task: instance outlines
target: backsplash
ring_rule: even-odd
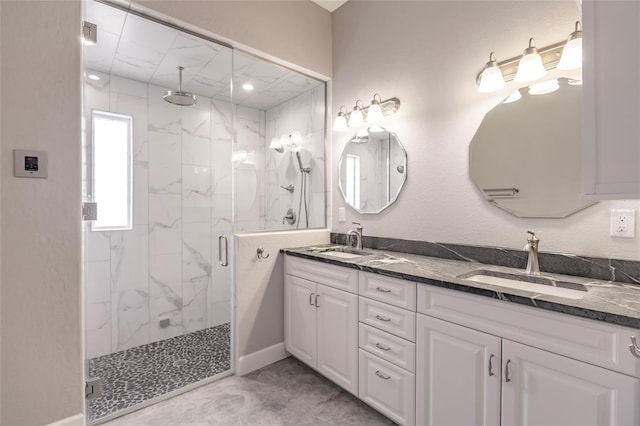
[[[524,251],[495,247],[488,247],[387,238],[381,237],[363,236],[363,247],[449,259],[495,265],[520,269],[526,269],[528,254]],[[580,256],[569,254],[539,252],[539,264],[542,272],[561,274],[640,285],[640,262],[626,260]],[[346,234],[331,232],[331,244],[346,244]]]

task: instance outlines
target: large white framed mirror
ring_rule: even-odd
[[[346,203],[356,211],[363,214],[378,214],[396,201],[406,180],[407,170],[407,154],[397,135],[379,126],[359,130],[345,145],[339,164],[339,187]]]
[[[564,218],[595,203],[581,198],[581,122],[582,88],[579,81],[566,78],[559,78],[519,89],[486,114],[469,146],[469,162],[470,176],[488,201],[518,217],[539,218]]]

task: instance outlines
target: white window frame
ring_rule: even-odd
[[[98,202],[98,220],[91,223],[91,231],[104,231],[129,230],[133,229],[133,116],[120,114],[98,110],[92,110],[91,117],[92,138],[91,143],[92,158],[91,181],[91,195],[94,201]],[[125,122],[127,126],[126,157],[126,163],[123,169],[127,172],[125,189],[127,200],[127,206],[126,219],[124,223],[100,225],[100,212],[106,208],[105,201],[100,199],[100,194],[96,192],[96,188],[97,170],[99,174],[101,169],[98,165],[100,160],[97,156],[101,152],[96,145],[97,141],[96,136],[96,119],[106,119],[114,121]]]
[[[346,159],[346,201],[356,209],[360,209],[360,156],[353,154],[347,154]]]

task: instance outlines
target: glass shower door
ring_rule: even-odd
[[[97,203],[98,220],[83,222],[83,254],[85,305],[86,378],[95,378],[101,389],[96,398],[87,400],[88,422],[106,419],[154,402],[189,385],[231,374],[232,263],[231,247],[227,248],[219,235],[232,236],[231,152],[232,136],[230,93],[232,49],[100,2],[85,1],[83,18],[97,25],[98,44],[83,46],[83,200]],[[184,67],[182,88],[198,97],[195,106],[181,106],[165,102],[164,95],[178,86],[178,66]],[[131,38],[131,34],[146,34],[145,39]]]

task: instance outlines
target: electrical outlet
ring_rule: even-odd
[[[631,209],[615,209],[611,210],[610,229],[610,236],[624,238],[635,238],[635,210]]]

